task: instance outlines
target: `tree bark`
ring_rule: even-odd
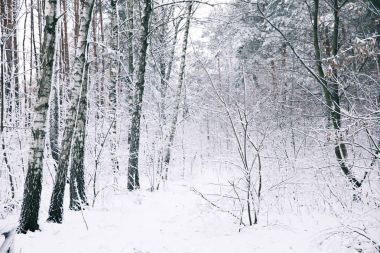
[[[70,75],[69,74],[70,69],[69,54],[69,44],[68,39],[67,20],[67,4],[66,0],[62,0],[63,14],[63,41],[64,63],[64,67],[66,76]]]
[[[50,113],[50,129],[49,127],[50,132],[49,136],[50,140],[50,145],[51,153],[52,157],[56,164],[57,165],[58,164],[59,156],[59,146],[58,142],[59,132],[59,107],[58,88],[56,84],[52,89],[52,93],[53,92],[51,101],[52,103]],[[55,168],[56,170],[56,165]]]
[[[76,125],[76,129],[72,151],[71,161],[70,180],[70,210],[82,210],[84,206],[88,205],[86,196],[85,192],[84,169],[85,140],[86,136],[87,114],[87,101],[88,79],[88,63],[87,63],[84,70],[82,87],[79,108]]]

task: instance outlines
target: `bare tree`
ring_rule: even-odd
[[[119,164],[116,152],[117,152],[117,142],[116,138],[117,132],[117,124],[114,120],[117,116],[116,112],[117,102],[117,92],[119,81],[120,70],[119,55],[119,32],[118,5],[116,0],[112,0],[110,5],[111,9],[111,27],[110,46],[114,54],[110,64],[110,83],[109,90],[110,112],[111,122],[114,122],[111,129],[109,141],[110,141],[110,149],[111,157],[112,169],[114,176],[114,183],[117,184],[117,180],[119,171]]]
[[[42,72],[41,79],[38,80],[39,87],[37,100],[34,111],[35,112],[32,130],[32,144],[31,142],[28,164],[28,169],[24,189],[24,194],[20,217],[20,223],[18,228],[18,232],[25,233],[28,231],[34,231],[39,229],[38,218],[42,186],[42,178],[43,162],[45,142],[47,117],[52,79],[54,62],[57,15],[57,0],[46,1],[46,19],[44,31],[44,39],[41,51],[42,53]]]
[[[192,12],[193,2],[189,2],[187,5],[186,20],[184,30],[182,49],[180,61],[180,67],[177,88],[175,98],[173,117],[171,122],[169,126],[169,132],[167,138],[167,143],[164,149],[163,162],[163,166],[162,179],[167,181],[168,173],[168,169],[170,161],[171,154],[171,150],[174,140],[176,130],[177,126],[178,116],[180,108],[181,97],[183,87],[185,71],[186,61],[186,57],[188,41],[190,25],[191,18]]]
[[[128,172],[128,189],[133,190],[140,187],[139,179],[138,164],[139,156],[140,134],[140,125],[142,102],[144,92],[145,84],[145,79],[146,61],[148,44],[149,28],[149,21],[152,11],[152,4],[151,0],[145,0],[144,3],[145,4],[141,24],[142,29],[140,39],[141,47],[140,45],[139,57],[136,72],[135,74],[136,78],[134,88],[134,98],[130,131],[130,147],[129,151]]]
[[[49,216],[48,221],[58,223],[62,223],[63,209],[63,201],[70,156],[73,141],[75,126],[77,121],[80,103],[81,92],[84,80],[85,80],[86,51],[88,40],[89,27],[92,19],[92,13],[95,0],[82,0],[82,5],[80,18],[79,33],[78,40],[73,67],[73,87],[71,91],[71,100],[68,114],[66,118],[65,126],[62,140],[61,149],[57,172],[49,210]]]

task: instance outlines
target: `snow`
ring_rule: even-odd
[[[177,253],[208,253],[213,252],[224,253],[273,252],[322,253],[356,252],[348,249],[338,240],[329,240],[321,244],[327,238],[323,232],[335,222],[333,218],[322,216],[315,216],[301,217],[287,214],[281,215],[271,221],[263,219],[257,226],[242,228],[240,232],[238,225],[229,214],[218,211],[191,190],[195,186],[182,181],[174,183],[157,192],[152,192],[141,190],[134,192],[111,193],[98,206],[81,212],[65,211],[65,219],[63,224],[56,224],[40,222],[42,232],[29,233],[25,235],[17,235],[15,246],[15,252],[31,253],[38,252],[86,252]]]

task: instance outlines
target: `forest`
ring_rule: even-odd
[[[286,252],[303,253],[380,253],[380,0],[0,0],[0,253],[73,252],[178,253],[257,253]]]

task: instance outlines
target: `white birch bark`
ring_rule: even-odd
[[[111,127],[109,139],[110,141],[110,150],[112,170],[114,177],[114,184],[117,185],[118,183],[119,163],[117,157],[117,142],[116,138],[117,132],[116,116],[117,98],[117,91],[119,80],[120,65],[119,60],[119,40],[118,9],[117,0],[111,0],[111,38],[110,44],[111,48],[114,53],[113,59],[111,59],[110,70],[110,82],[109,91],[110,113],[110,121],[112,125]]]
[[[38,220],[42,186],[42,175],[44,151],[46,134],[46,129],[47,117],[53,72],[55,49],[56,30],[57,20],[57,10],[58,0],[50,0],[46,2],[46,22],[44,30],[44,39],[41,51],[42,67],[42,72],[38,82],[39,87],[38,90],[37,101],[34,110],[35,111],[32,129],[32,140],[29,153],[28,164],[28,169],[24,189],[24,195],[20,218],[20,223],[18,228],[18,232],[25,233],[28,231],[34,231],[39,229]]]

